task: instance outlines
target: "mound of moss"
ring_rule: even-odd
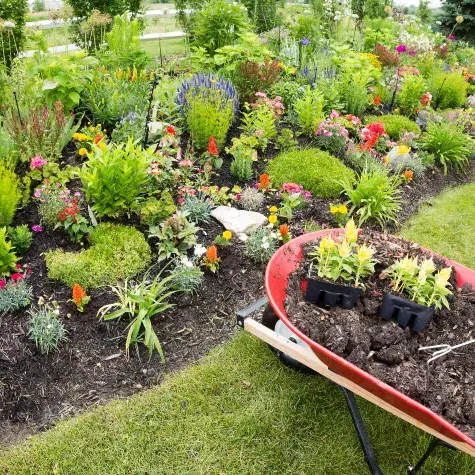
[[[315,148],[288,151],[280,154],[267,165],[267,173],[270,175],[273,187],[279,187],[285,183],[291,182],[299,184],[314,195],[318,197],[338,197],[342,189],[340,182],[344,178],[353,176],[353,172],[348,168],[337,158],[322,150]]]
[[[396,140],[400,139],[405,132],[410,132],[420,134],[421,131],[419,126],[415,122],[404,116],[400,115],[392,114],[387,115],[379,116],[367,116],[365,119],[365,124],[371,124],[369,123],[379,122],[383,123],[386,132],[392,140]]]
[[[87,289],[91,289],[114,284],[127,277],[132,277],[143,271],[151,264],[151,249],[143,234],[131,226],[118,226],[107,223],[98,225],[90,237],[90,247],[77,253],[71,252],[65,252],[59,249],[46,253],[46,262],[49,278],[58,280],[70,286],[77,283]]]

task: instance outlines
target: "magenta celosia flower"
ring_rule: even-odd
[[[6,280],[4,279],[0,279],[0,290],[5,289],[7,284],[6,285]]]
[[[43,231],[43,227],[40,225],[32,225],[32,231],[35,232],[39,233]]]
[[[48,163],[41,155],[37,155],[31,159],[30,166],[31,170],[36,170],[34,169],[40,168]]]
[[[417,55],[415,54],[417,53],[413,50],[411,50],[407,53],[411,56]]]
[[[401,54],[401,53],[405,53],[407,50],[407,49],[406,45],[402,44],[401,44],[396,47],[396,51]]]
[[[447,38],[450,39],[448,40],[455,41],[456,37],[454,35],[451,35]]]

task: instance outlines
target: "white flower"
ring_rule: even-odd
[[[181,259],[181,263],[186,267],[191,268],[193,267],[193,263],[185,256],[184,255]]]
[[[440,21],[436,21],[436,25],[441,25],[441,22]]]
[[[53,312],[55,313],[53,314],[59,315],[60,313],[60,311],[57,307]]]
[[[15,22],[11,21],[4,21],[3,26],[6,28],[14,28],[15,26]]]
[[[273,232],[270,234],[270,236],[271,238],[276,239],[277,237],[277,233]]]
[[[196,244],[194,248],[194,254],[195,256],[200,257],[204,254],[205,254],[207,249],[203,246],[200,244]]]
[[[265,242],[263,242],[262,247],[264,249],[268,249],[270,245],[269,244],[267,241]]]

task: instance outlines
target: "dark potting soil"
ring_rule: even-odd
[[[475,345],[470,345],[445,355],[427,366],[431,353],[417,351],[420,347],[441,344],[457,345],[475,337],[475,291],[468,284],[459,290],[455,284],[455,271],[450,279],[454,292],[449,298],[450,308],[437,311],[431,323],[421,333],[417,333],[408,327],[404,330],[393,321],[383,321],[378,314],[383,292],[391,292],[388,279],[380,279],[380,273],[400,257],[424,255],[418,246],[405,240],[372,231],[365,231],[360,238],[361,242],[365,241],[376,249],[375,257],[378,261],[375,274],[365,282],[366,288],[352,310],[337,308],[321,308],[305,300],[299,285],[309,269],[310,259],[304,258],[300,267],[289,279],[286,309],[291,322],[305,334],[325,347],[439,414],[475,439]],[[304,257],[315,247],[315,242],[304,247]],[[439,268],[445,266],[442,260],[434,259]]]

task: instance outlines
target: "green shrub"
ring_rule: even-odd
[[[87,289],[91,289],[114,284],[127,277],[132,277],[147,268],[151,261],[151,250],[143,234],[132,227],[124,226],[116,226],[109,223],[98,225],[90,236],[91,248],[76,253],[59,250],[50,251],[45,255],[49,278],[61,281],[71,287],[76,283]]]
[[[30,247],[32,242],[33,235],[31,231],[29,230],[28,225],[25,224],[14,227],[8,228],[8,235],[14,248],[16,253],[22,254],[26,253]]]
[[[365,119],[365,123],[368,124],[376,122],[380,122],[384,125],[385,131],[389,136],[392,140],[396,140],[400,139],[405,132],[410,132],[418,134],[421,132],[420,127],[416,123],[404,116],[393,114],[395,115],[371,116],[367,116]]]
[[[6,226],[11,223],[21,198],[20,183],[16,174],[6,166],[5,162],[0,161],[0,226]]]
[[[349,212],[350,216],[356,213],[359,226],[370,220],[375,220],[383,229],[388,222],[397,222],[397,213],[401,210],[400,199],[401,190],[398,188],[402,181],[401,175],[394,175],[390,176],[385,168],[373,168],[371,171],[365,170],[357,177],[344,178],[341,182],[341,186],[349,199],[348,203],[351,207]]]
[[[127,143],[115,146],[110,143],[103,151],[99,147],[95,148],[93,156],[83,166],[80,173],[80,178],[84,186],[87,200],[93,202],[93,209],[98,217],[106,216],[117,217],[129,212],[140,195],[147,192],[147,185],[151,184],[152,179],[148,171],[148,167],[155,157],[154,152],[154,147],[144,150],[134,143],[130,138]]]
[[[192,33],[194,39],[193,45],[199,47],[205,47],[209,54],[214,54],[217,49],[227,45],[232,45],[239,41],[240,35],[250,30],[250,25],[245,11],[241,5],[234,5],[223,0],[210,0],[204,4],[203,8],[194,15],[194,26]]]
[[[447,122],[440,123],[430,122],[427,127],[426,132],[422,135],[420,143],[421,148],[434,155],[436,159],[441,163],[444,169],[446,175],[448,167],[452,167],[462,169],[468,162],[473,149],[473,140],[459,129],[451,124]]]
[[[15,270],[18,259],[13,249],[13,245],[7,238],[7,229],[4,227],[0,229],[0,276],[8,276]]]
[[[334,157],[328,153],[318,149],[310,148],[311,149],[295,150],[279,154],[276,158],[269,163],[267,167],[267,172],[271,177],[273,186],[278,187],[287,182],[293,182],[301,185],[318,197],[337,197],[343,188],[339,182],[342,178],[352,179],[354,173],[344,165],[338,158]]]
[[[9,21],[13,22],[13,27],[2,26],[0,30],[0,42],[3,46],[0,50],[0,63],[4,63],[9,68],[13,59],[16,58],[21,51],[26,38],[25,27],[25,18],[27,11],[27,0],[2,0],[0,3],[0,18],[5,21]]]
[[[249,17],[256,27],[256,31],[259,33],[267,31],[277,26],[277,6],[278,0],[242,0],[242,3],[246,6]]]
[[[289,115],[293,110],[294,105],[296,102],[302,95],[306,88],[296,81],[285,80],[281,80],[271,86],[269,90],[269,96],[272,97],[280,96],[285,107],[286,114]]]
[[[406,74],[400,91],[397,97],[396,103],[400,108],[403,114],[409,116],[413,116],[417,108],[420,107],[420,101],[421,97],[427,90],[425,82],[422,76],[418,75]]]
[[[431,76],[428,82],[428,87],[429,91],[432,95],[432,104],[434,108],[440,108],[442,109],[462,107],[465,103],[467,90],[467,83],[466,81],[460,72],[441,72],[436,73]]]

